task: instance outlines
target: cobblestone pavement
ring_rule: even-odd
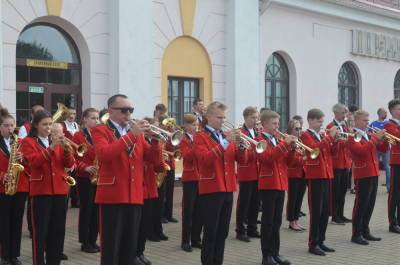
[[[307,253],[307,244],[308,232],[300,233],[289,231],[286,220],[282,225],[281,234],[281,254],[291,260],[293,264],[361,264],[365,265],[382,264],[400,264],[400,235],[388,233],[387,210],[387,198],[386,189],[380,184],[375,208],[371,222],[371,230],[373,234],[383,238],[382,242],[373,242],[368,246],[360,246],[350,242],[351,230],[351,225],[339,226],[330,224],[328,227],[326,244],[336,249],[336,252],[325,257],[317,257]],[[196,249],[191,253],[187,253],[180,250],[180,235],[181,223],[164,225],[164,229],[170,240],[160,243],[147,242],[146,254],[154,265],[168,264],[173,265],[181,265],[200,264],[200,251]],[[261,264],[261,253],[259,240],[254,239],[249,243],[240,242],[235,239],[234,227],[235,223],[233,211],[230,232],[226,244],[224,264],[235,265],[246,265]],[[69,209],[67,225],[67,232],[65,242],[65,253],[69,256],[69,260],[62,265],[84,265],[99,264],[99,255],[82,253],[78,241],[77,225],[78,209]],[[31,243],[24,224],[21,259],[24,264],[32,264],[31,255]],[[175,188],[175,215],[180,221],[181,209],[180,202],[182,194],[181,186]],[[350,218],[354,200],[354,195],[347,193],[345,215]],[[308,216],[301,219],[301,224],[308,227]],[[306,196],[303,205],[303,211],[308,213]]]

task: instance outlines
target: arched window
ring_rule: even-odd
[[[394,84],[394,98],[396,99],[400,99],[400,70],[399,70],[396,75],[395,77]]]
[[[273,53],[268,60],[266,67],[265,80],[265,93],[266,97],[265,104],[266,107],[275,111],[280,114],[280,127],[285,130],[289,117],[289,75],[288,68],[283,58],[277,53]]]
[[[338,101],[343,104],[347,106],[354,105],[359,106],[359,80],[358,75],[355,68],[353,64],[349,62],[345,62],[342,66],[339,72],[338,79]]]

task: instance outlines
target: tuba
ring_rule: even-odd
[[[10,156],[9,161],[8,167],[4,184],[5,188],[5,194],[8,195],[16,195],[19,180],[19,176],[22,171],[24,170],[24,166],[17,162],[16,158],[16,154],[20,145],[19,146],[18,139],[18,138],[16,134],[12,135],[13,139],[13,143],[11,146]]]
[[[64,121],[69,117],[70,113],[68,109],[65,105],[61,103],[57,103],[57,111],[53,114],[52,119],[54,123],[59,123]]]

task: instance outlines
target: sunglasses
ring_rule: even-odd
[[[297,131],[301,131],[302,129],[302,127],[296,127],[295,130]]]
[[[114,110],[120,110],[121,113],[125,114],[129,112],[129,113],[133,113],[134,109],[133,107],[121,107],[119,108],[111,108]]]

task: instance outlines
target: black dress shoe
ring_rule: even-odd
[[[297,232],[303,232],[304,230],[300,228],[295,228],[290,225],[289,226],[289,230],[291,230]]]
[[[389,231],[393,233],[397,233],[400,234],[400,227],[397,225],[393,225],[389,226]]]
[[[89,244],[84,244],[82,245],[81,246],[81,251],[88,253],[96,253],[99,251],[91,245]]]
[[[237,239],[244,242],[249,242],[251,241],[249,237],[247,235],[243,234],[237,234],[236,236],[236,240]]]
[[[197,248],[201,249],[202,247],[202,245],[200,241],[196,241],[198,242],[192,242],[191,246],[193,247],[191,248]]]
[[[278,264],[283,265],[290,265],[291,263],[290,261],[283,258],[282,256],[278,255],[277,256],[273,256],[274,259]]]
[[[316,247],[310,247],[309,249],[309,253],[320,256],[324,256],[326,255],[324,251],[318,246],[314,246]]]
[[[331,223],[331,224],[340,225],[345,225],[345,222],[339,218],[338,217],[336,218],[332,218]]]
[[[181,245],[181,249],[186,252],[192,252],[193,250],[191,245],[187,243]]]
[[[163,233],[162,232],[159,236],[160,240],[163,241],[168,241],[168,236],[167,236]]]
[[[146,236],[147,240],[154,242],[159,242],[161,241],[159,236],[152,234],[148,235],[147,238]]]
[[[133,264],[134,265],[146,265],[138,258],[140,257],[135,257]]]
[[[267,257],[263,258],[262,263],[262,265],[278,265],[278,264],[272,256],[265,256]]]
[[[347,218],[343,216],[340,218],[340,219],[344,221],[346,223],[351,223],[352,221],[352,220]]]
[[[352,236],[351,241],[354,243],[362,245],[369,245],[369,242],[366,240],[365,240],[363,236],[359,235],[360,236]]]
[[[336,251],[332,248],[329,248],[329,247],[322,243],[322,244],[319,245],[320,249],[324,251],[325,252],[334,252]]]
[[[137,258],[145,265],[151,265],[152,263],[151,261],[144,256],[144,254],[142,254]]]
[[[261,236],[259,232],[257,231],[251,231],[253,232],[248,232],[247,235],[248,237],[257,238],[261,238]]]
[[[68,260],[68,256],[64,253],[62,253],[61,256],[61,260]]]
[[[363,235],[364,239],[368,240],[369,241],[379,241],[383,240],[379,237],[376,237],[369,233],[367,234],[365,234]]]
[[[91,246],[95,249],[96,249],[97,252],[100,252],[100,246],[98,244],[94,243],[92,243]]]
[[[22,262],[17,258],[13,258],[11,261],[12,265],[22,265]]]
[[[178,220],[176,218],[172,217],[168,219],[168,222],[174,223],[178,223]]]
[[[161,223],[166,224],[168,223],[168,219],[166,218],[161,218]]]
[[[11,261],[6,259],[1,259],[0,264],[1,265],[12,265]]]

